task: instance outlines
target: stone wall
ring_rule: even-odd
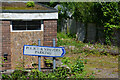
[[[43,46],[43,31],[34,31],[36,32],[32,31],[30,32],[11,32],[11,51],[12,55],[11,53],[12,59],[11,57],[12,63],[12,68],[20,67],[29,68],[33,68],[32,64],[33,65],[34,64],[38,64],[38,56],[31,56],[23,55],[23,46],[26,45],[38,45],[38,39],[42,40],[41,41],[41,46]],[[41,67],[44,67],[43,58],[41,58]]]

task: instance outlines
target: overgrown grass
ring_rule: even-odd
[[[79,53],[91,54],[95,54],[108,55],[110,50],[116,50],[117,52],[118,48],[114,46],[102,45],[98,43],[94,44],[86,43],[80,42],[82,41],[78,41],[74,38],[71,38],[67,35],[63,33],[58,33],[57,36],[58,39],[57,44],[58,46],[62,46],[65,47],[68,52],[67,53],[69,52],[70,53],[76,54]]]
[[[108,50],[115,50],[119,49],[115,46],[102,45],[98,43],[92,44],[88,43],[84,43],[80,41],[78,41],[74,38],[67,37],[69,36],[63,33],[58,33],[58,37],[57,35],[58,41],[58,46],[62,46],[65,47],[66,53],[65,57],[61,58],[61,61],[65,64],[69,66],[71,69],[73,64],[74,66],[78,59],[83,61],[84,67],[83,72],[79,74],[74,75],[76,76],[79,75],[83,75],[85,73],[84,79],[85,78],[86,78],[95,77],[93,76],[95,72],[91,69],[102,68],[104,69],[105,67],[106,69],[117,68],[117,64],[118,65],[116,61],[117,61],[117,57],[119,56],[112,56]]]

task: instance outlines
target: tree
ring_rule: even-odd
[[[113,40],[113,36],[112,36],[114,33],[113,29],[114,31],[115,27],[116,29],[120,28],[120,21],[119,23],[120,19],[120,14],[118,6],[118,2],[104,2],[100,3],[96,3],[95,7],[95,11],[96,15],[97,23],[105,27],[105,31],[104,29],[106,42],[107,44],[111,44],[112,38]],[[98,15],[98,19],[97,17]]]

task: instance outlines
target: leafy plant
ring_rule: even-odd
[[[5,74],[2,74],[2,79],[8,79],[9,80],[10,78],[10,76]]]
[[[85,58],[84,63],[87,64],[87,60]]]
[[[78,59],[77,58],[75,65],[73,65],[71,69],[73,73],[79,72],[77,73],[83,72],[84,68],[84,64],[82,60]]]
[[[120,23],[119,25],[120,17],[119,11],[118,4],[117,2],[105,2],[103,3],[95,3],[95,10],[94,11],[96,12],[96,16],[98,16],[95,18],[99,20],[96,20],[98,24],[102,25],[102,27],[103,25],[105,29],[104,29],[106,44],[107,44],[111,45],[112,39],[113,41],[113,35],[115,27],[116,29],[120,28]]]
[[[52,67],[52,60],[48,59],[46,59],[44,60],[47,67]]]
[[[12,79],[16,79],[14,80],[19,79],[23,76],[27,75],[28,72],[27,71],[19,70],[15,70],[11,75]]]
[[[70,58],[68,57],[64,57],[62,60],[63,63],[66,64],[70,63]]]
[[[4,57],[0,57],[0,67],[4,66],[3,65],[3,62],[4,64],[7,60],[4,61],[5,58]]]
[[[33,2],[27,2],[26,5],[28,7],[34,7],[35,5],[36,4],[32,1]]]
[[[55,74],[56,78],[64,78],[62,79],[68,78],[66,77],[70,74],[70,70],[67,68],[63,67],[59,67],[55,70]]]

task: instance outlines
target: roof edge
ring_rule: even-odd
[[[0,10],[0,13],[49,13],[58,12],[58,10]]]

